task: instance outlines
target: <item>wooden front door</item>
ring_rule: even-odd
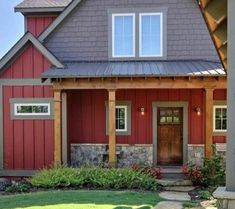
[[[162,108],[158,108],[158,116],[157,127],[158,131],[157,156],[157,160],[159,165],[182,165],[183,155],[183,108],[177,107],[160,107]]]

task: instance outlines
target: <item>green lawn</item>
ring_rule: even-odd
[[[18,209],[22,208],[27,209],[83,209],[150,209],[158,203],[162,199],[155,193],[141,193],[133,192],[99,191],[88,191],[81,190],[77,191],[55,191],[34,193],[28,194],[5,196],[0,197],[0,209]]]

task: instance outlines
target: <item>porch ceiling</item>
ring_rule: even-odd
[[[223,77],[227,75],[220,63],[208,61],[197,61],[153,61],[131,62],[72,62],[64,63],[66,68],[52,68],[42,74],[42,78],[44,79],[51,78],[49,79],[66,78],[103,78],[142,77],[219,77]]]
[[[200,6],[204,17],[209,29],[214,42],[214,43],[225,69],[227,69],[227,0],[199,0]]]

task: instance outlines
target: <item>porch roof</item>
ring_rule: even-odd
[[[122,77],[187,77],[196,76],[194,77],[226,76],[226,73],[221,64],[217,62],[188,60],[186,61],[159,61],[123,62],[70,62],[64,63],[65,68],[52,68],[42,74],[42,79],[51,78],[83,78]]]

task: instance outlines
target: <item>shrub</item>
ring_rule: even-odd
[[[29,192],[29,191],[31,188],[31,184],[30,184],[27,182],[18,182],[20,183],[15,183],[9,186],[5,189],[5,192],[14,193],[20,193]]]
[[[183,173],[184,173],[191,179],[194,184],[196,184],[207,187],[210,186],[223,186],[225,183],[225,171],[223,163],[223,159],[222,155],[216,154],[216,149],[214,145],[212,146],[213,154],[213,155],[211,159],[208,158],[204,158],[204,165],[203,167],[192,165],[194,164],[187,164],[189,165],[183,167]]]
[[[212,199],[212,196],[210,192],[206,190],[202,191],[200,191],[199,194],[199,196],[201,199],[208,200]]]
[[[32,177],[29,181],[33,186],[47,188],[67,187],[72,186],[79,186],[79,185],[84,183],[85,175],[84,178],[80,175],[76,169],[63,166],[55,166],[55,167],[48,169],[44,169],[39,172]]]
[[[78,169],[66,167],[55,167],[48,170],[44,169],[31,178],[29,181],[33,186],[45,188],[59,188],[64,187],[87,188],[110,189],[118,190],[122,189],[153,190],[157,190],[157,184],[156,179],[141,171],[128,168],[118,169],[120,168],[102,168],[98,167],[88,168],[83,167]]]

